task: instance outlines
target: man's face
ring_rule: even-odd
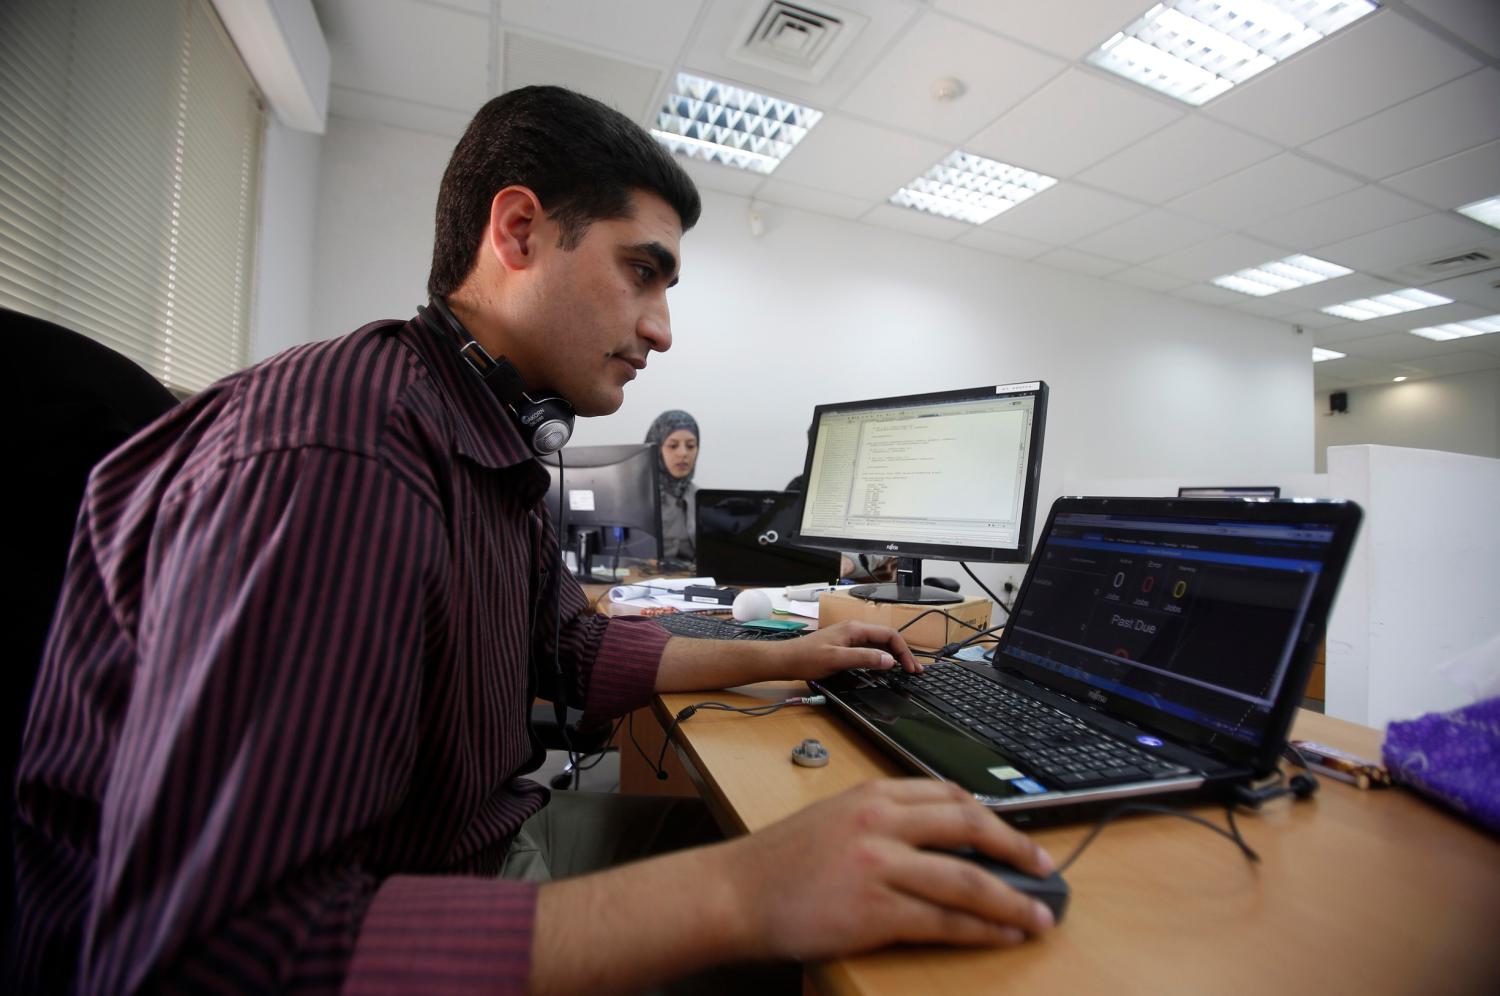
[[[645,366],[649,352],[667,350],[672,343],[666,291],[676,281],[682,231],[677,212],[659,196],[645,191],[634,192],[631,216],[593,222],[576,248],[568,250],[558,247],[559,228],[548,218],[539,225],[533,251],[539,254],[517,315],[526,331],[513,357],[532,392],[555,392],[570,402],[581,416],[612,414],[623,404],[623,388]]]

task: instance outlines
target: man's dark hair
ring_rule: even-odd
[[[635,122],[599,101],[559,87],[533,86],[513,90],[489,101],[476,115],[457,145],[444,174],[437,202],[433,257],[428,286],[430,295],[447,295],[459,286],[471,270],[494,195],[507,186],[524,185],[536,193],[549,217],[561,225],[560,247],[575,249],[593,221],[624,217],[630,212],[632,190],[645,189],[663,198],[677,213],[685,232],[697,222],[702,205],[694,183],[672,156]]]

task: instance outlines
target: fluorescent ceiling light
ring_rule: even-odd
[[[1265,296],[1286,290],[1310,285],[1351,273],[1351,269],[1307,255],[1296,254],[1277,261],[1265,263],[1213,279],[1212,283],[1223,288],[1254,296]]]
[[[1087,61],[1196,107],[1378,8],[1368,0],[1165,0],[1090,54]]]
[[[676,154],[764,174],[772,172],[822,117],[821,111],[764,94],[680,72],[659,113],[652,136]]]
[[[1054,185],[1058,181],[1050,176],[956,150],[925,173],[901,188],[890,199],[889,203],[979,225]]]
[[[1452,303],[1452,299],[1418,289],[1405,289],[1399,291],[1322,308],[1324,313],[1357,321],[1362,321]]]
[[[1500,313],[1482,318],[1429,327],[1411,329],[1410,334],[1437,341],[1443,341],[1500,332]]]
[[[1312,347],[1312,360],[1314,363],[1343,358],[1348,354],[1320,347]]]
[[[1403,374],[1402,376],[1397,376],[1392,379],[1394,383],[1399,383],[1404,382],[1409,378]]]
[[[1500,196],[1496,196],[1457,208],[1458,212],[1477,221],[1496,228],[1500,228]]]

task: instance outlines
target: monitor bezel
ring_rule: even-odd
[[[1049,388],[1045,381],[1031,380],[964,389],[819,405],[815,407],[803,469],[804,486],[797,504],[794,539],[801,545],[824,549],[891,556],[991,563],[1026,563],[1032,551]],[[806,535],[803,531],[806,500],[810,484],[819,428],[825,414],[889,407],[893,408],[935,403],[976,400],[1026,395],[1034,397],[1027,466],[1024,478],[1021,521],[1018,531],[1018,545],[1014,548],[960,546],[930,543],[896,543],[888,541]]]

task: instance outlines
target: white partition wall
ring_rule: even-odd
[[[1331,715],[1379,727],[1390,721],[1470,703],[1475,695],[1472,679],[1457,677],[1448,663],[1472,654],[1500,633],[1500,460],[1428,450],[1364,445],[1328,448],[1328,495],[1358,501],[1366,511],[1364,523],[1330,622],[1327,645],[1326,711]]]

